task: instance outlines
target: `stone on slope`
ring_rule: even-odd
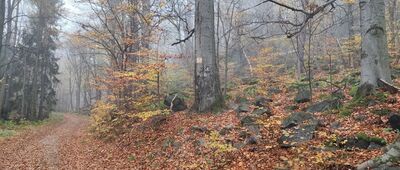
[[[332,100],[325,100],[321,102],[315,104],[309,107],[308,107],[306,111],[311,113],[322,112],[330,110],[339,108],[341,104],[340,100],[339,99],[336,99]]]
[[[240,113],[249,112],[250,111],[250,107],[249,104],[243,103],[239,104],[239,105],[237,109],[237,112]]]
[[[254,105],[259,107],[263,107],[267,106],[266,104],[274,101],[272,99],[260,96],[257,96],[255,99],[254,103],[253,103]]]
[[[280,89],[276,87],[272,87],[267,90],[269,95],[277,94],[282,93],[282,89],[281,91]]]
[[[187,108],[186,104],[183,97],[178,94],[174,93],[176,94],[171,94],[166,96],[164,99],[164,104],[170,108],[172,104],[172,111],[177,112],[186,110]]]
[[[285,148],[297,146],[306,142],[310,141],[314,137],[314,133],[316,130],[319,124],[319,120],[318,120],[312,115],[308,113],[300,112],[292,114],[282,121],[282,135],[278,140],[278,144],[279,142],[280,146]]]
[[[251,116],[249,115],[244,117],[240,120],[240,121],[241,126],[247,126],[256,124],[257,118],[255,116]]]
[[[389,118],[389,122],[388,120],[390,127],[394,130],[400,130],[400,116],[396,114],[391,115]]]
[[[261,117],[268,117],[272,116],[272,110],[271,112],[270,108],[266,107],[267,108],[260,108],[256,109],[252,112],[252,116],[253,115]]]
[[[294,100],[295,100],[296,103],[305,103],[310,101],[311,99],[311,92],[309,90],[303,89],[299,89],[299,90]]]
[[[290,128],[303,123],[305,121],[311,120],[312,121],[315,123],[318,123],[318,121],[312,114],[303,112],[295,112],[297,113],[292,113],[291,115],[287,117],[282,121],[281,128],[286,129],[286,128]]]

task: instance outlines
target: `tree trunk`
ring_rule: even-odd
[[[70,109],[69,107],[68,111],[74,111],[73,98],[73,90],[72,85],[73,87],[72,80],[72,76],[73,74],[71,69],[69,79],[69,96],[70,102],[69,100]]]
[[[28,101],[31,101],[29,102],[28,103],[29,109],[27,112],[29,115],[29,119],[32,120],[36,120],[37,118],[37,107],[38,81],[38,74],[39,60],[40,56],[38,55],[37,55],[35,60],[35,64],[32,73],[32,86],[29,93],[29,97]]]
[[[381,0],[360,0],[360,6],[362,46],[361,49],[361,74],[362,84],[368,84],[372,85],[376,87],[379,78],[389,83],[393,82],[391,81],[390,67],[386,33],[385,16],[385,2]]]
[[[354,40],[354,31],[353,26],[354,26],[353,7],[354,6],[352,2],[350,2],[346,4],[347,8],[347,12],[348,28],[348,34],[349,40]],[[349,64],[351,68],[353,68],[355,67],[355,63],[353,54],[351,53],[350,52],[348,56],[349,58]]]
[[[8,113],[12,111],[11,104],[9,98],[10,97],[15,93],[15,90],[13,84],[15,83],[11,77],[11,75],[14,71],[15,67],[11,65],[9,60],[11,60],[12,56],[11,46],[13,46],[11,42],[11,38],[13,30],[12,29],[13,12],[14,8],[14,2],[10,0],[7,0],[7,17],[6,15],[7,21],[6,26],[7,26],[5,39],[3,49],[1,55],[2,55],[5,62],[8,63],[5,70],[6,79],[5,84],[7,84],[8,85],[6,89],[5,88],[5,93],[3,101],[4,102],[2,110],[4,115],[7,116]]]
[[[16,5],[16,11],[15,15],[16,17],[14,23],[14,28],[12,40],[14,46],[17,46],[18,42],[17,37],[19,33],[19,27],[18,29],[19,24],[19,20],[20,8],[21,0],[16,1],[17,4]]]
[[[2,53],[3,45],[2,43],[4,30],[5,14],[5,0],[1,0],[0,3],[0,53],[1,54]],[[3,108],[4,97],[5,85],[5,81],[4,77],[2,77],[3,74],[3,69],[0,68],[0,78],[1,76],[3,79],[0,81],[2,82],[0,85],[0,113],[2,112]],[[3,58],[0,54],[0,59],[0,64],[4,64],[5,58]]]
[[[5,45],[3,49],[2,54],[3,55],[5,59],[7,59],[11,58],[10,53],[11,41],[12,32],[13,32],[12,28],[12,24],[13,16],[12,17],[13,11],[13,4],[11,0],[7,0],[7,14],[6,19],[7,17],[6,31],[6,35],[4,45]]]
[[[43,120],[43,119],[47,118],[45,110],[45,106],[46,92],[46,86],[45,81],[46,77],[47,73],[46,75],[47,70],[46,69],[46,65],[47,63],[45,58],[43,57],[41,62],[41,66],[40,87],[39,107],[39,111],[38,114],[39,120]]]
[[[307,28],[304,28],[299,34],[296,38],[296,42],[297,50],[296,55],[297,53],[297,63],[296,76],[299,81],[301,79],[301,75],[305,72],[305,64],[304,60],[305,52],[305,47],[307,36]]]
[[[2,43],[4,30],[5,16],[5,7],[6,5],[5,0],[1,0],[0,3],[0,45],[1,43],[0,50],[0,54],[2,53],[3,45]],[[1,58],[1,63],[4,64],[3,62],[4,60],[5,59]]]
[[[228,63],[229,47],[229,41],[226,37],[225,42],[225,52],[224,67],[225,67],[224,72],[224,97],[228,96],[227,95],[228,87]]]
[[[195,27],[196,31],[195,36],[195,58],[196,56],[195,71],[196,75],[195,80],[195,100],[194,107],[197,111],[202,112],[210,111],[216,108],[221,107],[223,100],[221,92],[220,87],[219,73],[217,63],[215,45],[215,41],[214,0],[196,0],[195,21]]]
[[[388,18],[389,24],[389,30],[391,35],[389,41],[390,44],[392,44],[392,50],[393,56],[398,62],[399,58],[399,52],[400,52],[397,47],[398,41],[397,35],[398,37],[398,30],[396,29],[397,25],[397,0],[390,0],[388,6],[389,20]]]
[[[24,65],[23,68],[23,74],[22,83],[22,87],[21,92],[22,90],[21,108],[20,113],[21,111],[22,116],[26,118],[28,117],[27,112],[26,91],[26,87],[28,82],[27,81],[27,76],[28,72],[27,68],[26,64],[27,66],[27,56],[24,56],[23,65]]]
[[[75,95],[76,99],[75,108],[76,106],[75,110],[76,112],[80,112],[81,102],[81,93],[82,77],[82,66],[81,61],[82,63],[82,57],[80,57],[79,61],[78,65],[79,63],[78,69],[75,74],[76,74],[76,91]]]
[[[5,92],[7,84],[6,86],[5,82],[5,78],[4,78],[0,80],[0,119],[4,118],[3,115],[3,105],[5,98]]]

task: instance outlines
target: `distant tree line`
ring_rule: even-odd
[[[5,37],[0,37],[2,41],[0,56],[1,57],[0,74],[1,83],[0,90],[0,110],[2,119],[15,119],[42,120],[48,118],[56,103],[55,85],[60,81],[55,77],[58,73],[58,66],[55,54],[59,32],[58,22],[62,4],[62,0],[7,0],[1,2],[1,6],[0,23],[4,23],[5,27],[0,29]]]

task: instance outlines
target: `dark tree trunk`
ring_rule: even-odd
[[[195,36],[195,55],[196,59],[195,70],[196,75],[195,80],[195,99],[194,108],[200,112],[204,112],[211,111],[216,108],[221,107],[223,100],[220,88],[220,82],[216,56],[215,43],[214,4],[214,0],[196,0],[195,21],[195,27],[196,31]]]

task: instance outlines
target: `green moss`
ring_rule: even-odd
[[[308,88],[308,83],[306,82],[295,82],[290,84],[289,83],[288,88],[292,90],[295,89],[304,89]]]
[[[350,116],[356,106],[357,107],[364,106],[368,105],[368,99],[366,98],[359,97],[361,98],[354,98],[347,103],[342,107],[339,110],[340,115],[345,116]]]
[[[378,137],[371,137],[367,135],[364,133],[358,133],[356,136],[357,139],[365,141],[370,142],[376,143],[380,145],[386,145],[387,143],[385,139]]]
[[[255,86],[249,86],[251,87],[248,87],[244,90],[244,94],[247,96],[253,96],[257,94],[257,87]]]
[[[378,143],[376,144],[386,145],[387,143],[385,139],[378,137],[370,137],[369,140],[371,142]]]
[[[369,141],[369,139],[368,135],[367,135],[364,133],[358,133],[356,136],[356,138],[360,140]]]
[[[375,94],[376,101],[377,100],[381,102],[386,102],[388,98],[389,94],[384,92],[379,92]]]
[[[358,86],[357,85],[353,85],[350,90],[349,94],[353,97],[355,97],[357,93],[358,89]]]
[[[236,96],[235,102],[240,103],[248,103],[249,101],[246,97],[240,96]]]
[[[225,101],[228,101],[233,99],[233,98],[230,94],[226,94],[224,97]]]
[[[377,115],[382,116],[389,115],[392,111],[389,109],[378,109],[371,112]]]
[[[211,108],[211,112],[214,114],[218,114],[222,112],[225,106],[225,103],[223,99],[220,99],[218,100],[213,104]]]
[[[369,106],[367,105],[372,101],[386,102],[388,97],[388,95],[387,93],[377,92],[370,96],[357,96],[358,91],[359,87],[355,85],[353,85],[350,91],[350,95],[353,96],[353,99],[343,106],[342,110],[341,108],[340,111],[341,115],[345,115],[349,116],[355,107]],[[390,113],[390,111],[388,110],[383,109],[381,110],[374,111],[374,113],[383,116],[381,115],[386,115]]]
[[[346,117],[351,115],[352,113],[352,109],[346,108],[348,107],[344,107],[340,109],[339,113],[341,116],[345,116]]]

